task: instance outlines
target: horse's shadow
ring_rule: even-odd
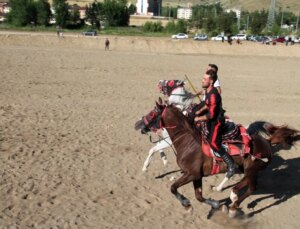
[[[274,202],[270,204],[259,209],[253,211],[246,216],[251,217],[267,209],[280,204],[286,201],[292,197],[300,193],[300,185],[299,181],[300,173],[300,157],[291,159],[284,160],[281,156],[275,155],[272,160],[271,164],[264,170],[261,173],[258,179],[257,187],[256,191],[251,196],[260,195],[265,195],[267,196],[260,197],[247,204],[247,209],[255,209],[259,202],[272,198],[274,199]],[[220,201],[229,204],[231,199],[227,198]]]
[[[285,160],[279,156],[275,155],[270,165],[263,171],[259,177],[258,181],[257,190],[252,195],[266,194],[270,194],[269,195],[259,198],[251,202],[246,207],[254,209],[258,203],[269,198],[273,198],[275,201],[267,206],[261,208],[249,213],[250,217],[263,211],[269,208],[280,204],[286,201],[292,197],[298,195],[300,192],[300,185],[299,181],[300,173],[300,157]]]
[[[255,209],[255,210],[251,212],[246,216],[251,217],[263,211],[272,207],[280,204],[286,201],[292,197],[300,194],[300,184],[299,180],[300,174],[300,157],[285,160],[281,157],[275,154],[271,163],[265,170],[262,170],[258,178],[257,189],[252,195],[252,197],[256,195],[265,195],[262,197],[260,197],[247,204],[247,209]],[[259,202],[266,200],[272,198],[275,200],[272,203],[259,209],[254,208],[256,208]],[[167,175],[181,171],[179,170],[174,170],[156,177],[156,179],[160,179]],[[229,198],[221,199],[220,203],[224,204],[229,205],[231,202]],[[213,208],[208,216],[209,219],[215,211]],[[223,188],[226,189],[232,188],[236,184]]]

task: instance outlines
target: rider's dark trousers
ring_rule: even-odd
[[[221,146],[222,140],[221,133],[223,125],[224,124],[220,121],[218,120],[216,121],[209,121],[208,125],[209,135],[208,142],[211,148],[216,152],[217,152],[222,156],[226,153],[225,149]]]

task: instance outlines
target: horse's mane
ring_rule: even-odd
[[[173,112],[177,116],[180,121],[180,122],[184,129],[188,132],[199,142],[201,139],[201,134],[199,130],[197,130],[196,126],[184,115],[183,114],[181,110],[172,104],[170,105],[168,105],[167,108],[170,108]]]

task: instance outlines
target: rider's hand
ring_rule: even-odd
[[[200,91],[196,93],[196,96],[202,95],[203,93],[203,91]]]

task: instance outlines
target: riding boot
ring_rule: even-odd
[[[231,156],[226,152],[227,153],[225,153],[221,156],[223,160],[227,165],[228,170],[226,176],[227,178],[231,178],[235,173],[235,167],[236,167],[234,162]]]

